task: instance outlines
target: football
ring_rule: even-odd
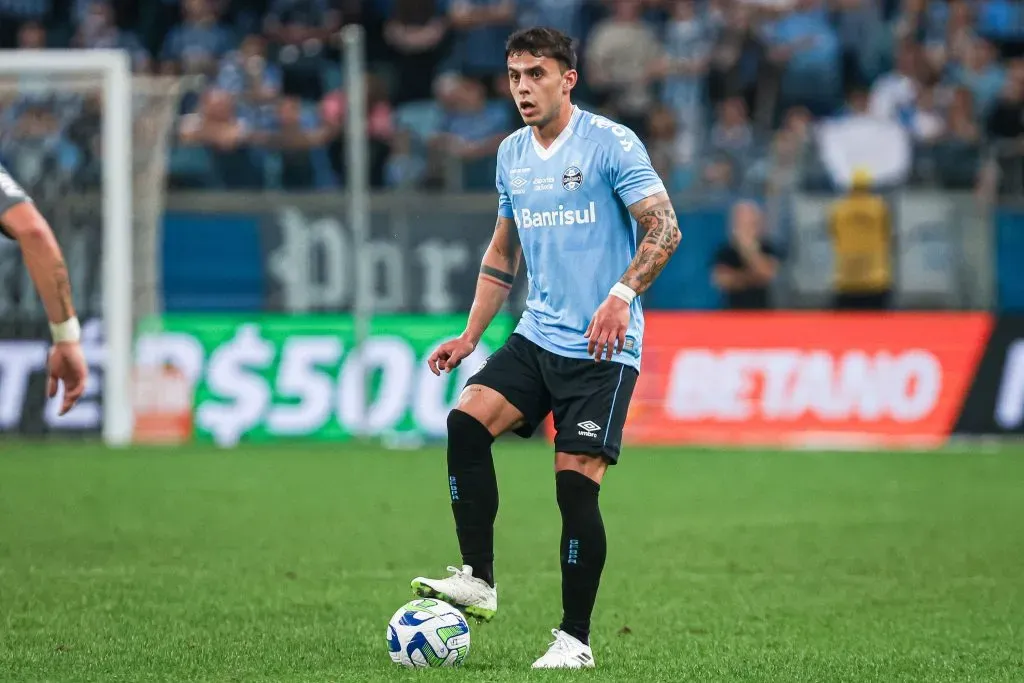
[[[395,612],[388,625],[386,637],[389,654],[393,662],[409,668],[424,667],[455,667],[464,663],[470,648],[470,629],[462,613],[448,603],[433,598],[423,598],[408,602]]]

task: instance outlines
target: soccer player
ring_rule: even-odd
[[[66,415],[82,396],[88,377],[88,368],[80,344],[81,328],[74,309],[68,271],[59,245],[50,227],[26,193],[0,164],[0,234],[18,241],[27,268],[49,318],[53,343],[48,360],[48,394],[51,399],[56,395],[59,383],[63,383],[64,391],[60,415]]]
[[[498,507],[498,489],[490,450],[495,437],[510,430],[527,438],[550,412],[554,418],[556,496],[562,519],[561,556],[563,618],[548,651],[533,664],[534,668],[575,668],[595,666],[589,639],[590,621],[606,556],[606,537],[597,498],[607,468],[618,461],[624,424],[640,366],[644,321],[638,296],[650,286],[679,245],[680,233],[674,209],[642,143],[630,129],[573,106],[570,95],[578,79],[572,39],[550,28],[530,28],[511,35],[505,47],[512,94],[526,126],[503,140],[497,154],[498,215],[494,234],[484,256],[467,327],[459,337],[442,343],[427,360],[433,373],[450,372],[475,349],[485,329],[503,306],[522,258],[526,262],[529,287],[527,307],[513,335],[473,375],[448,418],[448,469],[451,501],[463,563],[443,579],[414,578],[414,592],[446,600],[476,619],[490,620],[498,610],[493,564],[493,529]]]

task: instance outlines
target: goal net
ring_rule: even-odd
[[[57,416],[59,401],[45,399],[45,364],[49,338],[46,315],[14,243],[0,238],[0,434],[102,433],[108,444],[127,444],[132,437],[132,340],[138,322],[160,311],[159,227],[162,217],[169,143],[180,100],[179,82],[175,78],[131,75],[127,56],[119,51],[21,50],[0,53],[0,161],[30,196],[54,230],[68,263],[76,308],[83,325],[83,346],[91,372],[91,383],[81,403],[65,417]]]

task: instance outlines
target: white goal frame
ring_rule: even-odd
[[[102,436],[109,446],[126,446],[132,442],[134,424],[131,397],[131,384],[133,331],[132,162],[133,125],[130,59],[128,53],[120,50],[86,50],[55,49],[51,50],[0,50],[0,76],[40,75],[44,74],[98,76],[102,79],[103,110],[102,123],[102,231],[103,322],[105,341]]]

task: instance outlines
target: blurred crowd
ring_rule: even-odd
[[[517,27],[547,24],[577,38],[581,75],[576,102],[629,124],[645,139],[656,166],[673,190],[699,189],[705,195],[759,192],[772,182],[828,187],[830,180],[815,149],[814,122],[836,117],[869,116],[896,122],[909,134],[915,152],[911,181],[964,190],[988,183],[1018,192],[1024,182],[1020,167],[1024,120],[1024,7],[1010,0],[310,0],[0,0],[0,46],[9,47],[121,48],[129,52],[137,72],[180,74],[187,85],[171,145],[168,180],[173,187],[216,189],[330,189],[345,185],[344,124],[347,115],[338,29],[355,21],[367,28],[371,182],[377,188],[406,187],[493,190],[494,153],[501,139],[521,124],[509,95],[504,63],[504,38]],[[0,160],[15,167],[33,149],[32,167],[77,171],[93,154],[82,138],[81,117],[55,114],[52,100],[5,101]]]

